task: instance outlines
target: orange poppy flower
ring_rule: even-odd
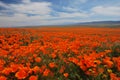
[[[12,70],[12,72],[16,72],[18,69],[19,65],[15,64],[11,64],[10,66]]]
[[[110,59],[109,57],[105,57],[107,58],[103,59],[103,63],[106,65],[107,65],[108,68],[112,68],[113,64],[113,63]]]
[[[4,68],[4,66],[2,65],[0,65],[0,70],[1,72]]]
[[[12,71],[12,69],[10,68],[6,68],[1,72],[7,75],[9,75]]]
[[[37,56],[37,54],[33,54],[33,57],[36,58]]]
[[[52,53],[51,56],[52,58],[56,58],[56,54],[54,53]]]
[[[37,66],[35,66],[33,69],[34,72],[36,73],[41,69]]]
[[[7,78],[3,76],[0,76],[0,80],[7,80]]]
[[[72,58],[72,62],[76,64],[80,61],[76,58]]]
[[[120,80],[120,77],[117,77],[117,75],[113,73],[110,73],[110,76],[111,80]]]
[[[30,75],[29,80],[38,80],[38,77],[36,76],[31,76]]]
[[[17,77],[19,79],[25,79],[27,77],[27,73],[23,70],[19,70],[15,75],[15,77]]]
[[[45,69],[44,73],[43,71],[43,76],[49,76],[47,75],[51,72],[50,71],[49,69]]]
[[[62,74],[65,76],[63,77],[67,77],[66,78],[70,75],[67,73]]]
[[[56,67],[56,64],[54,62],[50,62],[52,63],[49,63],[49,67],[52,68]]]
[[[40,57],[36,57],[35,60],[35,61],[39,63],[39,61],[40,63],[42,59]]]

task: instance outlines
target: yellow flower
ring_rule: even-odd
[[[108,74],[109,73],[112,73],[112,70],[111,69],[107,69]]]

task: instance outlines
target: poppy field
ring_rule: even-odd
[[[0,80],[120,80],[120,28],[92,28],[84,27],[86,28],[80,27],[73,27],[67,28],[63,27],[61,28],[0,28]]]

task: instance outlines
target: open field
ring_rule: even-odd
[[[0,80],[120,80],[120,28],[96,28],[92,27],[92,28],[88,27],[82,28],[84,27],[66,27],[68,28],[63,27],[59,28],[53,27],[49,28],[47,27],[45,28],[0,28]]]

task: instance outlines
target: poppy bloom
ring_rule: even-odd
[[[56,58],[56,54],[54,53],[52,53],[51,56],[53,59]]]
[[[68,59],[70,61],[76,64],[79,62],[77,58],[74,58],[72,57]]]
[[[23,70],[19,70],[15,75],[15,77],[17,77],[19,79],[25,79],[27,77],[27,73]]]
[[[33,57],[36,58],[37,56],[37,54],[33,54]]]
[[[105,57],[107,58],[103,59],[103,63],[107,65],[108,68],[112,68],[113,67],[113,63],[110,59],[109,57]]]
[[[0,80],[7,80],[7,78],[3,76],[0,76]]]
[[[117,65],[118,71],[120,71],[120,60],[119,63]]]
[[[67,73],[62,74],[65,76],[63,77],[67,77],[66,78],[70,75]]]
[[[30,75],[29,80],[38,80],[38,77],[36,76],[31,76]]]
[[[39,62],[37,63],[41,62],[41,58],[40,57],[36,57],[35,60],[35,62]]]
[[[49,76],[47,75],[51,72],[50,71],[49,69],[45,69],[44,73],[43,71],[43,76]]]
[[[4,68],[4,66],[2,65],[0,65],[0,70],[1,72]]]
[[[52,68],[56,67],[56,64],[54,62],[50,62],[52,63],[49,63],[49,67]]]
[[[110,76],[111,80],[120,80],[120,77],[117,77],[117,75],[113,73],[110,73]]]
[[[20,65],[15,64],[11,64],[10,66],[12,70],[12,72],[16,72],[18,70],[18,66]]]
[[[1,72],[7,75],[9,75],[12,71],[12,69],[10,68],[6,68]]]
[[[36,65],[33,69],[34,73],[37,73],[38,72],[40,68],[37,66]]]
[[[113,57],[112,59],[116,65],[115,65],[117,68],[119,72],[120,70],[120,57]]]

